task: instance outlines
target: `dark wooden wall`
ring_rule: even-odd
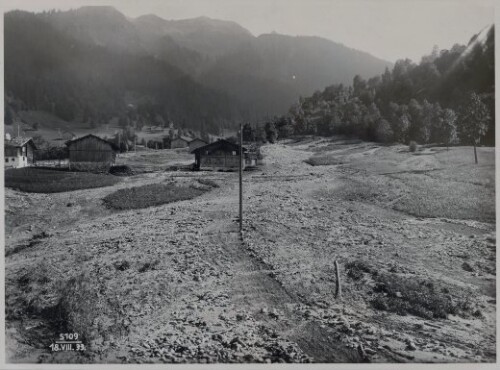
[[[115,152],[110,144],[96,138],[89,137],[71,143],[68,145],[69,151],[69,157],[70,163],[85,162],[91,162],[111,164],[115,162]]]
[[[27,146],[27,150],[26,148],[27,154],[26,152],[27,159],[27,163],[29,164],[33,164],[34,162],[34,147],[30,140],[30,142],[25,146]]]

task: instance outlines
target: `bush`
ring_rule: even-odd
[[[204,193],[206,190],[190,187],[181,187],[171,184],[152,184],[131,188],[121,189],[109,195],[104,198],[104,203],[107,207],[120,210],[146,208],[179,201],[191,199]]]
[[[388,143],[392,142],[394,137],[394,133],[390,125],[386,120],[382,120],[379,124],[377,128],[376,127],[375,136],[377,141],[383,143]]]
[[[109,173],[116,176],[130,176],[134,175],[134,172],[129,166],[125,165],[114,165],[109,169]]]
[[[336,165],[343,164],[343,162],[339,159],[337,155],[326,155],[324,156],[314,156],[304,161],[306,163],[312,166],[319,166]]]
[[[91,348],[93,343],[102,341],[113,336],[124,336],[128,334],[128,327],[124,325],[121,304],[115,297],[105,295],[106,288],[103,281],[98,281],[98,274],[88,271],[77,273],[69,278],[55,277],[54,272],[58,269],[44,263],[39,263],[27,269],[20,270],[15,283],[11,282],[9,288],[16,287],[19,296],[15,305],[10,305],[6,312],[7,320],[34,320],[40,323],[43,329],[34,334],[33,340],[43,343],[47,332],[58,333],[78,333],[81,340]],[[39,334],[40,338],[35,339]]]
[[[417,144],[415,141],[410,141],[409,146],[410,153],[411,152],[416,152],[417,150],[418,145]]]
[[[419,280],[401,277],[394,275],[380,275],[374,279],[378,282],[373,291],[379,294],[370,302],[375,309],[393,312],[403,316],[409,314],[421,317],[426,319],[441,318],[447,318],[448,314],[464,314],[472,311],[471,296],[466,292],[460,292],[453,296],[449,293],[450,289],[446,287],[441,287],[437,284],[428,280]]]
[[[348,262],[345,267],[347,271],[347,276],[354,280],[359,280],[363,277],[364,273],[368,273],[370,274],[377,275],[377,271],[372,269],[366,262],[359,260],[355,260],[357,261]]]
[[[61,297],[50,318],[55,329],[59,329],[60,332],[73,332],[78,333],[83,341],[87,343],[92,343],[96,341],[101,341],[113,336],[123,336],[128,334],[128,328],[123,325],[123,318],[119,302],[116,298],[103,295],[105,289],[102,282],[98,282],[90,273],[82,273],[79,275],[71,278],[64,284],[60,287],[59,296]]]

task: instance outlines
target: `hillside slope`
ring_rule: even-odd
[[[150,14],[131,20],[112,7],[89,6],[70,11],[34,13],[14,11],[5,14],[5,44],[6,94],[10,109],[44,110],[54,113],[60,118],[75,122],[91,119],[97,124],[108,121],[110,117],[128,114],[127,107],[131,103],[136,109],[130,120],[149,120],[159,114],[165,122],[171,120],[189,127],[216,130],[238,120],[259,119],[268,115],[284,113],[298,98],[332,83],[349,83],[356,74],[368,77],[383,70],[389,63],[372,56],[320,38],[271,35],[254,36],[247,30],[233,22],[216,20],[205,17],[182,20],[166,20]],[[139,103],[147,104],[148,114],[139,113]],[[18,106],[11,106],[10,101],[17,101]]]

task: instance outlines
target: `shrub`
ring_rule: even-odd
[[[113,165],[115,166],[111,166],[109,170],[109,173],[116,176],[130,176],[134,175],[134,172],[129,166],[125,165]]]
[[[304,161],[306,163],[312,166],[321,166],[334,165],[338,165],[344,163],[335,155],[327,155],[323,156],[314,156]]]
[[[345,267],[347,271],[347,276],[354,280],[358,280],[362,278],[364,274],[365,273],[374,274],[372,275],[377,275],[377,271],[372,269],[366,262],[359,260],[355,260],[357,261],[348,262],[345,266]]]
[[[414,141],[410,141],[409,146],[410,153],[411,152],[416,152],[418,146],[416,142]]]
[[[381,121],[377,127],[375,132],[375,136],[377,141],[383,143],[389,143],[393,141],[394,135],[394,133],[389,123],[385,120],[381,120]]]
[[[419,280],[401,277],[393,275],[380,275],[375,279],[377,283],[374,289],[374,293],[378,293],[371,303],[375,309],[394,312],[400,315],[405,315],[410,314],[428,319],[439,318],[447,318],[447,314],[463,314],[472,311],[471,297],[467,292],[459,293],[453,296],[449,293],[445,293],[448,288],[444,287],[439,287],[438,284],[428,280]]]
[[[61,285],[59,293],[60,299],[55,309],[51,311],[52,314],[50,318],[55,329],[59,329],[62,332],[73,332],[78,333],[84,342],[90,343],[108,338],[115,335],[121,336],[127,334],[127,329],[123,324],[120,304],[117,299],[103,295],[105,289],[102,282],[97,281],[97,279],[89,273],[84,272],[77,276],[70,278],[65,284]]]

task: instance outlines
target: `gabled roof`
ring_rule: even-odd
[[[195,141],[199,141],[204,143],[207,144],[207,141],[204,140],[200,138],[195,138],[191,140],[190,143]]]
[[[179,139],[187,142],[188,143],[192,140],[191,138],[184,136],[180,136],[172,140],[177,140]]]
[[[213,151],[221,149],[228,152],[233,151],[239,152],[240,146],[238,145],[223,139],[214,142],[197,148],[192,150],[191,153],[205,153],[208,151],[209,153]],[[246,152],[247,150],[244,146],[241,151]]]
[[[30,142],[35,148],[36,150],[36,146],[33,141],[32,138],[28,137],[19,137],[21,136],[13,138],[10,140],[5,140],[5,146],[16,147],[21,147],[25,145]]]
[[[74,143],[83,139],[91,137],[106,143],[110,145],[113,149],[113,150],[117,150],[119,149],[117,145],[112,142],[111,142],[100,137],[92,134],[88,134],[83,136],[66,141],[65,145],[66,144],[68,146]]]

